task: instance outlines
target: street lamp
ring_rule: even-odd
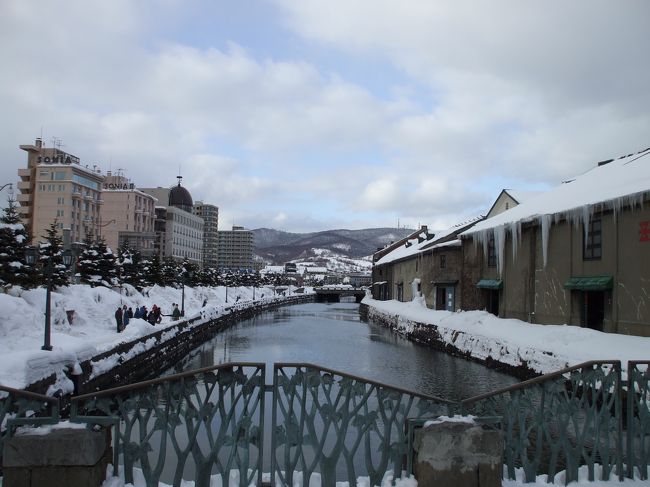
[[[186,279],[187,277],[191,278],[193,274],[191,271],[186,271],[188,272],[183,272],[182,281],[182,290],[181,311],[181,316],[184,317],[185,315],[184,303],[185,299],[185,289]]]
[[[44,267],[44,273],[47,280],[45,317],[44,338],[44,344],[40,349],[47,351],[52,351],[51,340],[51,302],[52,280],[52,275],[54,266],[52,258],[49,258]],[[28,265],[32,265],[36,263],[38,256],[38,250],[34,247],[28,247],[25,251],[25,260]],[[64,265],[69,266],[72,258],[72,252],[68,249],[62,252],[62,257]]]

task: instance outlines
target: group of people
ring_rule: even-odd
[[[148,310],[146,306],[136,307],[135,313],[131,307],[127,307],[127,305],[119,306],[115,312],[115,316],[118,333],[122,332],[129,323],[130,319],[143,319],[147,321],[152,325],[162,322],[162,313],[160,308],[154,304],[151,310]],[[172,315],[173,317],[178,308],[174,303],[174,310]],[[178,314],[180,317],[180,310]]]

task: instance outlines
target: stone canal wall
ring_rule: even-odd
[[[420,323],[395,314],[390,314],[365,303],[361,303],[359,311],[361,320],[386,327],[413,341],[447,353],[480,363],[486,366],[506,373],[522,380],[525,380],[542,375],[529,366],[524,359],[512,360],[512,354],[507,351],[507,344],[492,344],[492,349],[503,349],[503,355],[486,352],[485,337],[478,337],[462,331],[448,329],[432,324]]]
[[[110,388],[156,377],[163,371],[171,368],[192,350],[205,342],[221,331],[258,314],[284,306],[314,301],[314,294],[307,294],[253,302],[243,302],[226,308],[213,319],[209,319],[209,312],[202,312],[193,317],[180,321],[176,325],[164,328],[157,332],[120,345],[81,363],[77,371],[68,371],[67,375],[74,384],[76,395]],[[27,390],[43,394],[57,381],[56,374],[28,386]]]

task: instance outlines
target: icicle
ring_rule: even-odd
[[[511,237],[512,247],[512,259],[514,263],[517,257],[518,249],[521,239],[521,221],[520,220],[509,223],[510,228],[509,229]]]
[[[582,223],[584,231],[584,242],[588,242],[589,230],[589,223],[591,218],[591,214],[593,210],[593,207],[589,205],[584,205],[582,208]]]
[[[505,225],[501,225],[494,228],[494,240],[497,262],[498,273],[501,277],[503,275],[503,271],[505,259],[504,258],[505,247],[506,233],[506,229]]]
[[[550,231],[552,215],[544,214],[539,217],[539,221],[542,231],[542,240],[543,262],[545,268],[547,262],[548,250]]]

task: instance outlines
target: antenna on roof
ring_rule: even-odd
[[[177,176],[178,181],[178,185],[180,188],[181,184],[182,176],[178,175],[180,176]]]

